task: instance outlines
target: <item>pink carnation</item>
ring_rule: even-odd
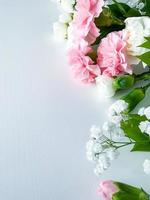
[[[115,184],[114,185],[113,181],[107,180],[109,181],[105,181],[101,182],[97,191],[103,199],[104,200],[112,200],[113,194],[117,193],[118,191],[119,193],[119,190]]]
[[[77,42],[81,43],[80,42],[81,39],[85,39],[88,43],[89,45],[93,43],[99,35],[99,30],[96,26],[94,22],[94,18],[98,16],[102,10],[102,6],[104,5],[104,1],[102,0],[79,0],[77,1],[76,10],[77,10],[75,14],[74,19],[71,25],[72,27],[72,33],[70,33],[74,35],[75,44]]]
[[[71,45],[71,47],[68,53],[68,57],[69,63],[72,67],[75,74],[75,77],[83,82],[87,83],[94,82],[96,77],[100,75],[101,71],[98,65],[93,62],[91,58],[87,55],[91,50],[91,49],[90,45],[95,42],[96,39],[99,35],[99,30],[96,26],[94,22],[95,17],[98,17],[100,13],[102,10],[102,6],[104,5],[104,1],[102,0],[77,0],[76,8],[76,12],[75,13],[74,18],[69,28],[68,35],[69,42]]]
[[[77,0],[77,4],[76,9],[80,11],[80,12],[84,11],[82,12],[87,12],[91,14],[95,17],[98,17],[102,10],[102,8],[104,5],[104,1],[102,0]]]
[[[132,69],[128,63],[127,61],[126,50],[126,41],[127,37],[124,33],[124,31],[121,31],[117,32],[113,32],[107,35],[107,37],[102,39],[102,40],[98,48],[97,54],[98,52],[98,57],[97,61],[102,71],[102,74],[104,74],[111,77],[126,73],[132,74]]]
[[[96,77],[101,74],[101,72],[99,66],[94,64],[94,63],[90,57],[86,55],[81,51],[78,49],[71,49],[68,53],[68,60],[70,65],[72,66],[74,74],[75,74],[75,78],[76,78],[81,81],[85,83],[90,83],[95,81],[95,77]]]

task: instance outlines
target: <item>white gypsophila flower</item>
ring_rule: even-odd
[[[126,101],[122,100],[117,100],[116,102],[112,104],[109,108],[109,115],[114,116],[122,113],[127,110],[128,106],[128,103]]]
[[[119,155],[119,151],[117,149],[110,147],[112,148],[107,149],[106,154],[107,152],[107,157],[112,161],[118,158]]]
[[[138,115],[142,116],[146,114],[144,114],[145,110],[145,107],[143,107],[139,109],[138,114]]]
[[[126,19],[125,22],[125,26],[126,24],[125,30],[129,36],[127,42],[127,50],[129,55],[133,56],[137,56],[142,54],[148,51],[149,50],[141,47],[138,47],[145,42],[145,37],[149,37],[150,35],[150,17],[144,16],[142,17],[131,17]],[[137,60],[136,59],[136,63],[131,63],[133,64],[137,64]]]
[[[92,161],[96,160],[95,159],[95,155],[92,153],[94,152],[88,151],[86,153],[87,160]]]
[[[59,18],[59,22],[64,23],[70,23],[72,20],[72,14],[68,13],[64,13],[60,15]]]
[[[94,168],[94,173],[98,176],[102,174],[103,174],[104,170],[105,171],[103,167],[104,166],[102,166],[98,164],[97,163],[95,170]]]
[[[96,167],[94,171],[97,176],[101,175],[102,173],[110,167],[110,161],[106,154],[102,154],[104,155],[100,155],[100,156],[97,163]]]
[[[102,152],[103,148],[103,146],[99,143],[98,142],[94,144],[93,148],[93,152],[97,154]]]
[[[76,1],[74,0],[61,0],[60,3],[61,8],[66,12],[71,13],[74,11],[74,6]]]
[[[98,139],[101,135],[102,137],[102,134],[101,129],[97,126],[93,125],[90,130],[91,135],[91,139],[92,138]]]
[[[111,122],[105,122],[103,125],[103,130],[105,134],[106,135],[110,137],[111,138],[118,139],[124,136],[124,131],[121,129],[120,124],[118,124]]]
[[[147,121],[144,121],[140,122],[139,127],[142,133],[148,133],[146,134],[150,135],[150,123],[147,119]]]
[[[148,119],[150,120],[150,106],[146,108],[145,107],[144,114],[147,118]]]
[[[55,22],[53,25],[53,29],[54,35],[57,40],[65,40],[67,37],[67,31],[68,27],[67,24],[63,23],[62,23],[58,21],[59,22]]]
[[[116,116],[109,115],[109,119],[112,123],[117,124],[121,124],[119,123],[123,120],[123,116],[121,114],[119,115],[114,115]]]
[[[103,166],[104,170],[107,170],[110,166],[110,159],[108,158],[106,153],[103,153],[103,154],[99,156],[98,163],[99,165]]]
[[[93,147],[95,142],[93,140],[89,140],[86,145],[87,152],[88,151],[92,151]]]
[[[150,173],[150,160],[146,159],[143,164],[144,172],[149,175]]]
[[[102,76],[98,76],[95,80],[96,80],[96,85],[98,92],[102,97],[105,97],[109,98],[115,95],[116,90],[115,89],[113,86],[113,83],[114,79],[110,77],[104,75],[100,75]]]

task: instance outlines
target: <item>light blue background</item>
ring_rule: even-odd
[[[0,0],[0,200],[7,200],[98,200],[95,190],[100,180],[105,179],[113,179],[141,186],[150,191],[150,177],[143,174],[142,164],[145,158],[150,158],[150,154],[133,153],[123,150],[118,160],[113,163],[111,168],[101,177],[97,178],[93,172],[93,165],[86,160],[85,153],[85,144],[88,138],[88,130],[92,124],[102,124],[106,118],[107,108],[110,102],[101,102],[97,97],[94,88],[84,86],[80,86],[72,81],[66,62],[64,44],[58,44],[53,41],[51,35],[51,30],[52,22],[56,20],[58,14],[56,9],[56,5],[47,0]]]

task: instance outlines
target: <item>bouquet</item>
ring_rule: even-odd
[[[96,175],[100,175],[110,167],[112,161],[116,159],[119,155],[119,149],[127,146],[131,146],[131,152],[150,152],[150,104],[140,108],[137,114],[134,109],[146,96],[150,83],[150,0],[135,0],[124,2],[121,0],[57,0],[58,4],[63,14],[60,15],[58,22],[54,23],[54,34],[57,40],[60,38],[66,41],[68,62],[76,79],[83,83],[90,84],[96,86],[97,90],[101,97],[113,97],[118,91],[127,90],[127,94],[122,96],[119,100],[112,104],[108,110],[108,121],[103,124],[102,127],[93,125],[90,130],[90,136],[86,146],[86,151],[87,159],[95,163],[95,167],[94,171]],[[149,200],[150,196],[142,189],[138,188],[114,181],[106,181],[101,183],[98,190],[104,200]],[[143,163],[143,169],[146,174],[150,174],[150,160],[146,159]]]
[[[54,24],[54,32],[57,39],[61,37],[67,41],[67,56],[69,64],[71,67],[75,78],[84,83],[95,84],[97,87],[100,93],[109,97],[113,96],[117,90],[126,89],[130,88],[138,81],[150,79],[150,74],[148,65],[150,65],[150,0],[140,0],[128,5],[119,1],[114,0],[109,5],[110,1],[98,0],[60,0],[59,2],[61,7],[65,12],[65,14],[59,16],[59,21]],[[139,68],[139,62],[146,71],[144,74],[135,74],[135,68]]]

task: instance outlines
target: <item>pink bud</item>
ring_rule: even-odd
[[[119,190],[119,188],[115,185],[113,181],[109,180],[105,181],[102,181],[99,186],[97,190],[97,191],[99,194],[103,199],[104,200],[112,200],[113,194],[117,193]]]

